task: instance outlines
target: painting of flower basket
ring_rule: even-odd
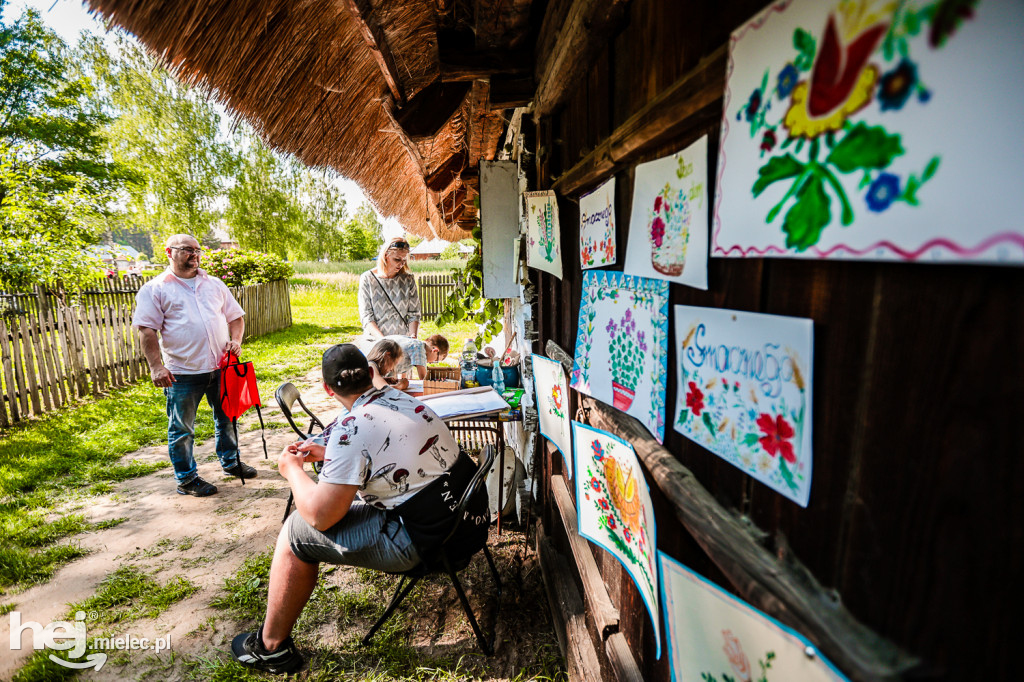
[[[658,278],[707,290],[707,238],[708,212],[706,196],[707,176],[707,140],[706,135],[677,154],[636,166],[634,192],[624,270],[628,274]]]
[[[666,281],[628,276],[621,272],[584,271],[582,297],[573,367],[570,377],[570,387],[614,406],[640,420],[661,443],[664,436],[666,375],[667,371],[668,285]]]
[[[533,370],[533,380],[541,434],[551,442],[559,451],[564,459],[568,476],[572,478],[573,466],[566,376],[561,364],[546,357],[535,354],[532,356]]]
[[[1017,113],[1024,109],[1024,90],[1011,84],[1024,83],[1024,25],[1020,21],[1020,5],[1010,0],[779,0],[731,35],[718,167],[712,255],[727,257],[780,257],[1024,263],[1024,226],[1019,219],[1024,205],[1018,179],[1024,169],[1024,136],[1020,136]]]
[[[615,264],[617,257],[615,235],[615,178],[612,177],[598,188],[580,198],[580,260],[582,270]]]
[[[675,335],[679,341],[678,390],[673,428],[801,506],[808,505],[812,470],[812,399],[813,325],[811,320],[710,308],[675,306]]]
[[[605,549],[620,561],[635,583],[647,608],[653,624],[658,658],[661,650],[655,520],[648,487],[632,446],[608,432],[573,421],[573,439],[576,456],[576,497],[579,534]]]
[[[562,276],[562,262],[560,248],[560,230],[558,216],[557,198],[553,191],[524,192],[527,227],[527,266],[548,272],[561,280]]]
[[[809,640],[687,568],[659,550],[658,561],[661,578],[661,598],[665,611],[667,645],[672,679],[700,682],[835,682],[847,679]]]

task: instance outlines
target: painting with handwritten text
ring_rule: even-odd
[[[811,320],[728,310],[675,305],[675,337],[679,345],[674,429],[803,507],[808,506],[812,469],[812,406],[813,324]]]
[[[658,559],[666,621],[665,629],[672,680],[690,682],[840,682],[847,679],[808,639],[692,571],[659,550]]]
[[[570,377],[570,386],[635,417],[662,443],[664,437],[668,331],[668,282],[601,270],[590,270],[583,273],[583,287],[573,367]]]
[[[582,269],[596,268],[616,264],[615,217],[615,180],[614,176],[598,188],[580,198],[580,257]]]
[[[1024,104],[1024,32],[1020,0],[777,0],[731,35],[719,155],[712,256],[727,257],[775,257],[1024,263],[1024,199],[1019,180],[1024,170],[1024,136],[1019,133],[1019,116]]]
[[[569,398],[565,373],[560,363],[540,355],[532,354],[533,377],[539,421],[540,432],[546,438],[559,450],[565,462],[567,475],[571,478],[573,470],[570,427]]]
[[[561,279],[562,275],[562,258],[560,250],[560,230],[558,216],[557,198],[554,191],[539,191],[523,193],[526,204],[526,218],[528,223],[527,236],[527,266],[545,271]]]
[[[615,435],[573,420],[573,438],[576,455],[576,497],[579,534],[604,548],[621,563],[634,581],[651,617],[656,641],[656,658],[660,658],[661,646],[657,572],[655,519],[648,487],[633,447]]]
[[[638,165],[635,172],[634,190],[624,271],[629,274],[658,278],[701,289],[707,290],[708,225],[707,172],[707,137],[703,136],[687,148],[673,155]]]

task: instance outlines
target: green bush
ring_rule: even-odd
[[[209,274],[220,278],[229,286],[239,286],[257,284],[286,279],[293,274],[293,267],[276,255],[238,249],[209,251],[205,254],[204,267]]]

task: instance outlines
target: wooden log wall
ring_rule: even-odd
[[[1016,666],[1009,641],[1015,610],[1000,593],[1013,587],[1024,566],[1024,465],[1017,428],[1024,402],[1024,269],[1004,267],[773,259],[713,259],[709,261],[709,291],[671,285],[671,302],[809,318],[815,322],[814,471],[809,507],[802,509],[669,428],[662,447],[652,441],[637,444],[645,466],[658,461],[658,477],[647,471],[656,511],[659,549],[783,621],[800,627],[793,611],[809,607],[760,576],[743,577],[745,569],[760,562],[732,549],[764,548],[765,570],[794,573],[789,558],[797,561],[808,578],[868,632],[877,635],[878,660],[890,657],[891,667],[839,663],[853,679],[1013,679]],[[709,136],[708,169],[716,169],[727,36],[766,4],[763,0],[705,3],[632,0],[618,30],[571,89],[563,105],[536,119],[535,138],[526,145],[539,151],[529,188],[558,191],[565,274],[561,280],[536,270],[539,353],[549,339],[565,349],[574,349],[582,279],[578,258],[578,197],[614,174],[620,270],[626,247],[635,165],[681,150],[704,134]],[[619,618],[618,627],[646,680],[670,679],[667,657],[655,661],[652,630],[639,594],[616,560],[590,545]],[[748,539],[722,534],[715,550],[715,527],[690,516],[713,506],[729,510],[748,525]],[[556,538],[563,530],[551,476],[564,473],[559,455],[545,457],[544,525]],[[573,394],[569,408],[590,407],[584,420],[642,441],[642,429],[631,433],[615,420],[596,419],[594,400]],[[670,343],[666,409],[671,415],[676,401],[676,347]],[[697,488],[708,493],[699,506],[683,508],[680,501],[693,501]],[[710,172],[709,195],[714,196],[715,173]],[[572,548],[557,548],[572,561]],[[683,486],[681,470],[694,479]]]
[[[131,281],[120,287],[111,286],[81,296],[89,305],[70,306],[58,303],[67,297],[37,289],[33,295],[3,295],[23,305],[21,314],[0,314],[0,429],[70,404],[150,377],[137,334],[131,327],[135,290],[130,289]],[[255,337],[288,327],[292,323],[288,283],[281,280],[265,284],[232,288],[232,293],[246,311],[245,339]]]

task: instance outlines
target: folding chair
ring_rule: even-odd
[[[385,611],[362,640],[362,645],[367,645],[378,630],[391,616],[404,599],[420,580],[430,574],[443,572],[448,575],[463,607],[481,649],[488,656],[493,655],[496,632],[496,618],[489,636],[485,637],[477,621],[457,574],[468,566],[474,556],[482,549],[497,587],[495,613],[500,603],[502,584],[493,559],[486,544],[487,538],[485,533],[479,546],[467,548],[458,540],[457,532],[461,523],[472,523],[466,517],[471,502],[476,495],[483,495],[485,504],[487,492],[484,481],[495,459],[495,447],[487,444],[481,451],[477,468],[460,500],[450,529],[444,539],[432,550],[420,552],[421,563],[410,570],[397,574],[403,576]]]
[[[325,427],[321,420],[309,410],[302,400],[298,390],[291,382],[287,382],[278,387],[275,393],[275,398],[286,420],[300,439],[304,440],[328,431],[329,427]],[[296,403],[311,420],[309,426],[306,430],[301,429],[296,423],[293,416],[293,410]],[[293,493],[290,493],[282,521],[286,520],[290,512],[294,500]],[[316,461],[312,466],[314,473],[318,474],[322,467],[322,463]]]

